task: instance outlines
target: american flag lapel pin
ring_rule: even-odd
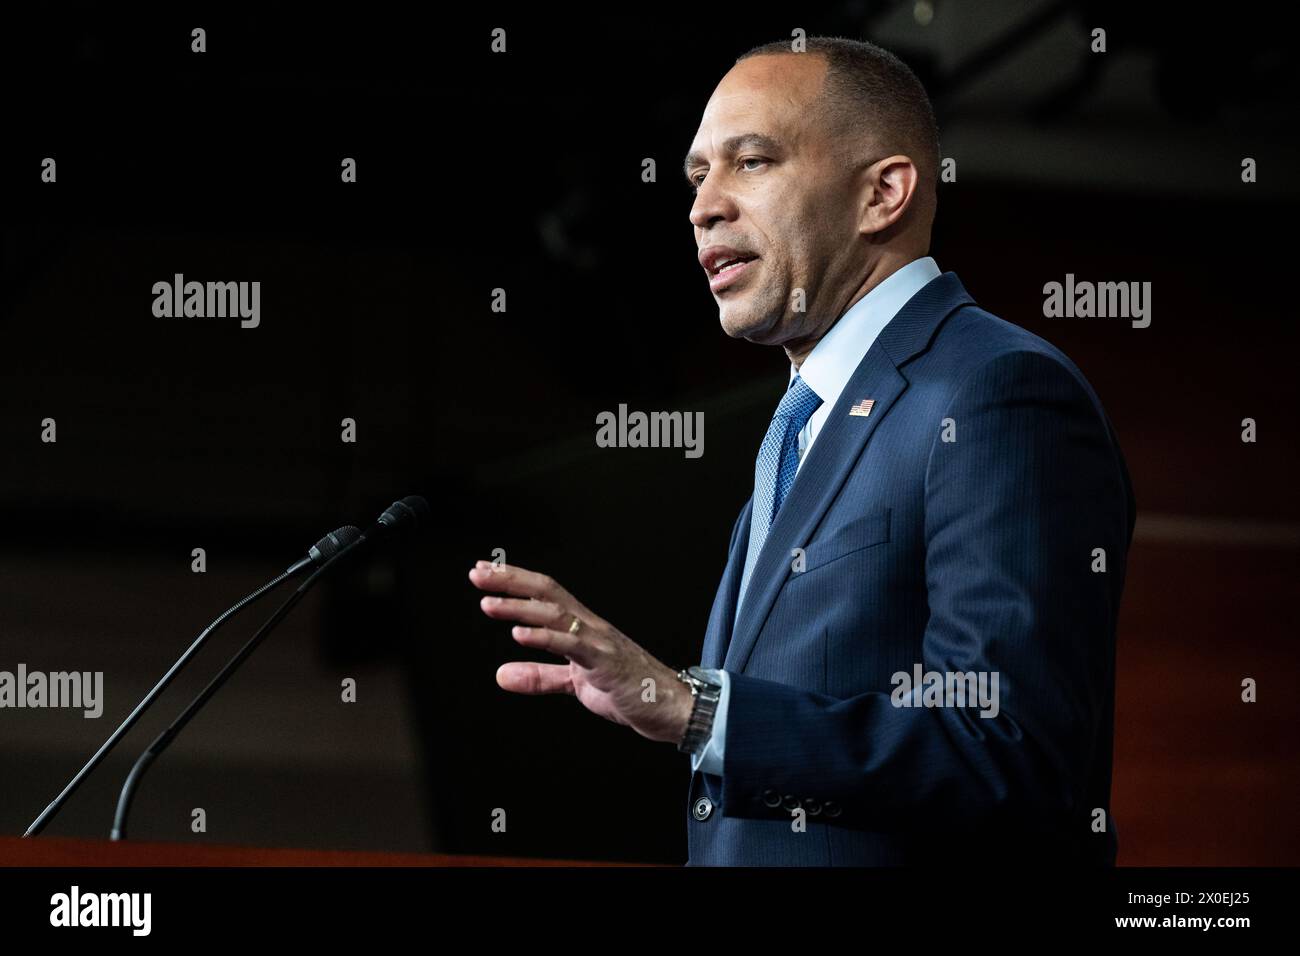
[[[865,398],[858,403],[850,407],[849,412],[850,416],[868,417],[874,404],[874,399]]]

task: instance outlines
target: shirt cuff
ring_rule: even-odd
[[[710,735],[702,749],[691,754],[692,772],[701,772],[721,776],[724,768],[725,734],[730,685],[727,671],[707,668],[706,673],[711,680],[722,685]]]

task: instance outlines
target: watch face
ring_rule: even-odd
[[[691,667],[687,670],[687,674],[691,677],[712,686],[717,686],[717,684],[706,671],[702,666],[697,665]]]

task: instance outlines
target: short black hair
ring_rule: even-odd
[[[827,62],[828,69],[822,93],[823,119],[852,141],[854,132],[866,133],[872,148],[909,155],[917,165],[923,183],[928,176],[932,185],[937,182],[940,153],[938,130],[932,105],[923,85],[913,71],[894,54],[870,42],[838,37],[814,36],[803,40],[804,52],[822,56]],[[759,55],[794,54],[791,40],[780,40],[754,47],[738,58],[737,62]]]

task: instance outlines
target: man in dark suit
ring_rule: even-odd
[[[1049,343],[980,309],[953,272],[941,273],[928,253],[940,159],[933,115],[924,89],[901,61],[870,43],[813,37],[801,53],[774,43],[740,58],[710,98],[684,167],[696,194],[690,217],[725,332],[784,349],[791,363],[789,383],[756,458],[754,487],[733,528],[727,563],[707,628],[700,667],[675,673],[542,574],[481,562],[469,575],[475,586],[510,596],[483,598],[485,614],[519,622],[515,640],[565,656],[568,664],[509,663],[497,672],[500,686],[519,693],[571,693],[592,711],[692,754],[687,824],[691,865],[951,864],[957,854],[972,860],[1113,863],[1118,842],[1109,816],[1116,622],[1134,519],[1133,494],[1115,437],[1096,395],[1073,363]]]

